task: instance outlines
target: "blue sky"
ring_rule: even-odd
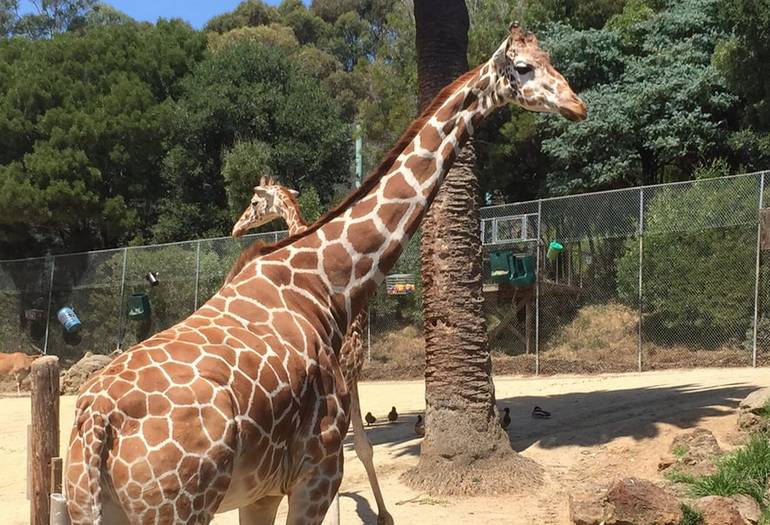
[[[113,6],[137,20],[154,22],[159,18],[181,18],[190,22],[193,27],[200,28],[212,17],[231,10],[239,4],[241,0],[109,0],[104,2]],[[31,8],[31,2],[27,0],[21,0],[21,12],[28,12]],[[267,0],[267,3],[275,5],[280,0]]]

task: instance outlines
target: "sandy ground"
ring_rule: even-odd
[[[697,427],[711,430],[725,449],[737,442],[736,403],[757,387],[770,386],[770,369],[736,369],[710,369],[593,376],[556,376],[540,378],[499,377],[495,381],[499,406],[510,406],[513,420],[508,432],[514,449],[542,464],[546,471],[546,483],[535,492],[497,497],[454,498],[431,497],[411,490],[398,481],[400,473],[417,463],[420,442],[413,433],[414,417],[424,408],[424,384],[420,381],[376,382],[361,384],[362,409],[384,420],[392,404],[403,414],[396,425],[375,423],[367,432],[375,447],[375,459],[388,508],[397,524],[430,524],[453,525],[492,522],[512,524],[568,524],[568,496],[572,489],[592,482],[607,483],[610,479],[634,475],[658,481],[657,462],[665,454],[675,434]],[[0,523],[12,525],[28,524],[28,503],[25,497],[26,428],[30,418],[29,398],[0,398],[0,414],[4,415],[0,433]],[[376,524],[376,508],[364,471],[349,443],[346,449],[346,472],[341,491],[342,524]],[[72,420],[74,397],[67,396],[61,402],[62,454],[64,454]],[[535,404],[553,412],[552,420],[533,420],[529,413]],[[236,512],[216,516],[215,525],[235,525],[238,521]],[[284,523],[286,512],[285,502],[279,511],[278,523]]]

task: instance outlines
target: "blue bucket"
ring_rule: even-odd
[[[70,333],[76,332],[81,328],[81,323],[74,311],[71,307],[62,307],[57,313],[57,317],[59,321],[63,326],[66,331]]]

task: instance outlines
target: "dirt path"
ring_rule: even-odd
[[[673,437],[684,430],[699,427],[711,430],[725,449],[731,447],[737,436],[735,428],[737,402],[757,387],[770,386],[770,369],[707,369],[618,375],[527,378],[500,377],[495,380],[499,405],[511,407],[512,423],[508,431],[515,449],[546,467],[546,483],[534,493],[494,497],[460,498],[435,498],[412,491],[399,482],[399,474],[417,462],[420,445],[413,432],[414,417],[424,407],[424,389],[422,381],[364,383],[360,387],[363,412],[369,411],[382,420],[394,404],[402,415],[397,425],[376,424],[367,431],[375,446],[375,458],[389,510],[398,524],[454,525],[489,522],[527,525],[568,523],[568,495],[572,488],[591,482],[604,483],[613,478],[632,475],[657,480],[657,461],[665,454]],[[25,498],[26,427],[29,419],[29,398],[2,398],[0,404],[3,423],[0,428],[0,523],[12,525],[28,524],[28,503]],[[364,472],[349,443],[346,449],[346,474],[341,491],[342,524],[376,524],[376,507]],[[61,398],[62,447],[64,452],[72,420],[74,397]],[[529,414],[535,404],[554,413],[552,420],[533,420]],[[215,525],[237,525],[236,512],[216,516]],[[280,509],[278,523],[282,523],[286,514],[285,505]]]

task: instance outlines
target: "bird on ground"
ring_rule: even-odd
[[[533,407],[532,416],[534,418],[543,419],[547,419],[551,417],[551,413],[545,410],[538,406]]]
[[[392,423],[396,422],[398,418],[398,414],[394,405],[388,415],[388,421]]]
[[[422,415],[418,415],[417,420],[414,427],[415,433],[420,436],[424,436],[425,434],[425,426]]]
[[[377,421],[376,417],[373,416],[371,412],[367,412],[364,418],[367,423],[367,427],[373,424]]]
[[[500,424],[503,429],[507,429],[511,422],[510,413],[509,415],[510,410],[507,406],[504,409],[504,414],[500,419]]]

